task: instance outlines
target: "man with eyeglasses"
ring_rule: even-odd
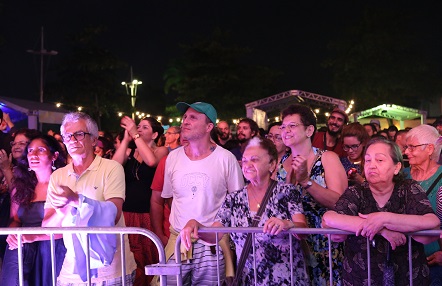
[[[345,157],[346,155],[345,151],[342,148],[342,141],[340,137],[343,128],[348,122],[348,115],[342,110],[336,107],[331,113],[326,125],[327,130],[324,132],[316,132],[312,142],[312,146],[324,150],[332,151],[336,153],[340,157]]]
[[[181,128],[178,126],[172,126],[168,128],[164,135],[165,137],[165,146],[168,148],[169,152],[178,148],[181,147],[180,140],[180,136]]]
[[[60,130],[63,140],[72,159],[72,163],[53,172],[50,178],[43,222],[42,227],[79,226],[101,227],[110,226],[125,227],[124,218],[122,214],[122,207],[125,197],[125,177],[123,167],[117,162],[94,155],[94,149],[98,136],[98,128],[96,123],[89,115],[79,112],[65,114]],[[105,250],[99,249],[96,253],[100,255],[102,266],[91,269],[92,285],[121,285],[121,267],[122,269],[120,238],[114,235],[108,235],[99,237]],[[85,238],[75,234],[64,234],[63,238],[67,251],[60,274],[56,285],[64,286],[83,285],[87,278],[85,254],[80,241]],[[126,235],[123,244],[126,257],[126,285],[133,285],[136,266]],[[85,219],[85,223],[79,224],[73,223]],[[91,244],[89,249],[95,250]]]

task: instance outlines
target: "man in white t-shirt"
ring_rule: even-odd
[[[72,163],[53,172],[50,178],[47,198],[45,206],[45,214],[42,226],[47,227],[74,226],[89,226],[93,227],[110,226],[125,227],[124,219],[122,215],[122,207],[125,197],[125,182],[124,171],[121,165],[114,161],[95,156],[94,149],[98,136],[98,128],[96,123],[89,115],[79,112],[65,114],[61,128],[61,134],[69,154],[72,158]],[[90,247],[103,263],[90,271],[93,277],[91,281],[93,285],[121,285],[122,267],[120,242],[115,235],[98,235],[91,239]],[[63,234],[64,241],[67,251],[60,274],[57,280],[57,285],[64,286],[84,285],[87,278],[83,245],[80,246],[82,236],[74,234]],[[128,243],[127,236],[125,236],[124,245],[126,256],[126,285],[133,285],[136,264]],[[93,249],[96,245],[91,241],[100,241],[100,247]],[[79,224],[72,224],[75,220]]]
[[[191,104],[181,102],[177,104],[177,108],[183,115],[181,130],[181,136],[188,141],[187,145],[169,154],[166,162],[164,186],[162,194],[162,198],[173,198],[170,217],[171,229],[171,236],[166,247],[166,254],[169,258],[173,254],[176,237],[190,219],[195,219],[207,227],[211,225],[228,192],[232,192],[243,188],[244,182],[240,167],[236,159],[232,153],[217,145],[211,140],[210,134],[215,131],[217,114],[215,109],[210,103],[198,102]],[[199,284],[212,285],[217,284],[217,261],[213,246],[203,241],[195,239],[192,253],[182,253],[183,263],[182,269],[183,285],[195,285]],[[224,279],[224,261],[220,261],[220,267],[221,283]],[[168,284],[176,284],[174,277],[168,277]]]

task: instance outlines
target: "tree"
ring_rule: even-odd
[[[406,106],[415,107],[419,105],[419,98],[429,98],[437,95],[434,91],[438,90],[438,77],[429,59],[425,58],[425,48],[421,45],[422,33],[415,21],[415,12],[402,7],[387,7],[378,4],[375,8],[366,9],[360,22],[346,31],[343,38],[330,43],[330,48],[337,54],[323,64],[333,71],[333,85],[336,92],[344,99],[355,99],[359,110],[385,103],[393,103]]]
[[[89,27],[80,33],[71,37],[72,52],[61,59],[61,63],[56,67],[59,79],[55,84],[48,86],[47,93],[50,98],[54,101],[61,101],[69,106],[82,106],[86,112],[90,113],[97,121],[99,128],[111,128],[119,124],[114,120],[110,120],[116,118],[116,112],[122,109],[130,110],[129,101],[123,97],[124,92],[115,92],[122,90],[116,75],[117,71],[126,66],[108,50],[100,46],[98,42],[98,36],[105,31],[104,27]]]
[[[262,66],[245,64],[244,59],[249,49],[230,44],[228,34],[217,29],[210,38],[198,40],[192,44],[182,44],[183,56],[172,61],[164,75],[165,83],[165,93],[170,95],[172,93],[176,101],[184,101],[188,102],[205,101],[214,105],[218,112],[218,118],[235,118],[244,116],[246,103],[269,95],[273,84],[276,78],[280,73]]]

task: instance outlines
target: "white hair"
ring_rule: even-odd
[[[419,144],[430,144],[434,145],[434,151],[430,158],[433,160],[438,161],[441,151],[441,144],[437,143],[440,136],[439,133],[435,127],[429,125],[423,124],[418,126],[411,129],[406,135],[406,140],[413,139],[411,138],[416,139]]]

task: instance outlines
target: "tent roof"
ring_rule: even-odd
[[[19,121],[25,119],[31,115],[38,116],[39,122],[42,123],[57,124],[61,124],[62,119],[65,114],[69,112],[69,111],[62,108],[57,108],[54,104],[48,103],[43,103],[22,99],[6,97],[0,96],[0,106],[3,111],[9,114],[11,119],[14,121]]]
[[[354,113],[350,116],[356,120],[361,118],[372,117],[382,117],[399,121],[410,120],[418,118],[424,118],[426,121],[427,112],[422,110],[401,106],[393,104],[383,104],[376,107],[371,108],[366,110]]]

